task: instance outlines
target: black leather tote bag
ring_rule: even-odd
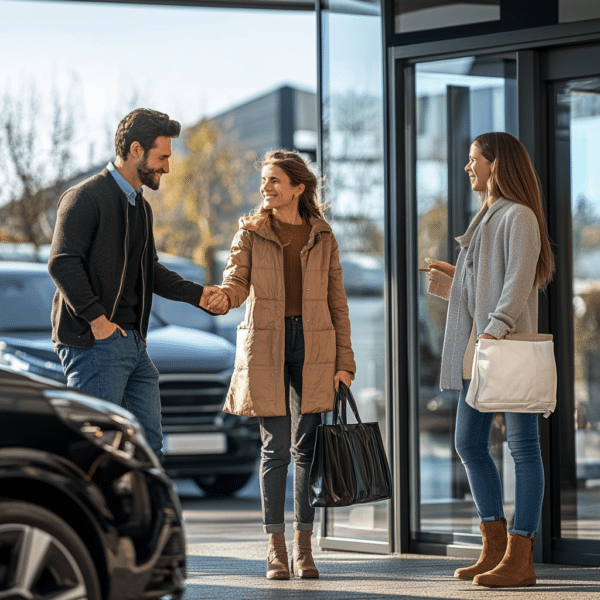
[[[311,467],[309,496],[311,507],[338,507],[390,499],[392,495],[392,478],[379,427],[377,422],[363,423],[360,418],[355,401],[351,392],[341,381],[334,402],[332,424],[318,425],[313,459]],[[346,407],[348,403],[357,420],[357,424],[347,424]]]

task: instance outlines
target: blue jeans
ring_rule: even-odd
[[[119,405],[131,411],[141,423],[150,446],[159,457],[162,453],[161,407],[158,381],[159,375],[147,352],[146,348],[138,332],[134,330],[128,330],[125,338],[117,328],[112,335],[105,339],[95,341],[92,348],[82,348],[66,345],[58,345],[58,352],[69,387],[78,389]]]
[[[471,490],[481,522],[494,521],[504,516],[501,483],[497,468],[489,452],[489,439],[494,413],[481,413],[467,404],[465,398],[470,382],[465,380],[458,404],[455,438],[455,446],[467,473]],[[544,489],[544,478],[538,430],[538,415],[529,413],[507,413],[505,415],[508,446],[515,465],[516,492],[514,525],[510,532],[527,537],[534,537],[539,525]]]
[[[294,529],[299,530],[312,530],[316,508],[310,506],[309,497],[309,479],[317,428],[321,421],[321,413],[302,414],[302,373],[304,362],[304,338],[301,318],[293,317],[285,317],[285,355],[284,372],[287,400],[287,414],[283,416],[259,418],[262,443],[260,473],[260,482],[264,532],[269,533],[280,533],[285,531],[284,515],[287,473],[292,453],[294,457]]]

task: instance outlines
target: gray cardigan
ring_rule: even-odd
[[[491,207],[484,205],[474,218],[465,234],[457,239],[461,247],[451,288],[442,356],[440,383],[441,389],[462,390],[462,371],[463,359],[474,321],[477,336],[485,332],[500,340],[510,333],[537,333],[538,303],[538,289],[534,282],[541,245],[539,226],[534,212],[530,208],[500,197]]]

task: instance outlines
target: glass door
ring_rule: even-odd
[[[552,81],[548,85],[550,154],[549,159],[549,195],[558,266],[551,304],[555,316],[553,326],[557,332],[557,356],[562,382],[558,413],[552,443],[556,446],[554,454],[559,460],[553,471],[555,498],[559,505],[554,520],[554,561],[569,562],[569,556],[575,555],[589,555],[590,564],[600,564],[600,377],[600,170],[599,166],[600,130],[600,75]],[[597,57],[598,48],[590,54]]]
[[[384,169],[382,33],[380,4],[371,0],[323,0],[319,5],[319,28],[321,112],[321,168],[325,178],[324,199],[328,206],[328,217],[338,241],[352,329],[352,343],[358,369],[352,388],[362,421],[377,421],[383,433],[388,429],[388,404],[386,392],[386,323],[384,289],[385,277],[384,247],[385,243],[385,214]],[[360,550],[383,553],[390,553],[390,501],[321,510],[320,546],[329,549]],[[393,459],[389,445],[387,455]]]
[[[411,210],[415,216],[416,252],[413,269],[426,266],[424,259],[428,257],[455,263],[457,256],[455,237],[464,233],[478,206],[477,196],[472,191],[464,167],[467,163],[471,142],[477,135],[491,131],[506,131],[516,134],[516,55],[506,54],[501,56],[468,57],[417,64],[414,68],[415,93],[414,110],[415,133],[413,138],[415,173]],[[411,528],[412,546],[418,551],[428,551],[427,544],[462,542],[469,543],[473,533],[479,533],[477,514],[472,499],[465,471],[454,449],[454,431],[458,393],[449,392],[439,393],[439,373],[448,302],[427,293],[427,277],[421,273],[413,302],[418,321],[415,369],[417,382],[412,400],[412,436],[413,472]],[[503,477],[507,502],[514,503],[513,470],[508,462],[502,414],[494,422],[492,442],[493,454]]]

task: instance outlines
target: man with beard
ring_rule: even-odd
[[[57,287],[52,310],[52,337],[69,385],[125,407],[135,414],[144,428],[149,444],[159,456],[162,451],[161,417],[158,372],[146,351],[146,339],[153,293],[207,309],[207,300],[217,289],[213,286],[202,286],[184,279],[158,262],[153,236],[151,207],[141,194],[143,184],[154,190],[159,188],[161,176],[168,173],[172,138],[179,136],[181,125],[164,114],[150,109],[135,109],[120,122],[115,136],[116,160],[98,174],[67,190],[59,201],[48,269]]]

